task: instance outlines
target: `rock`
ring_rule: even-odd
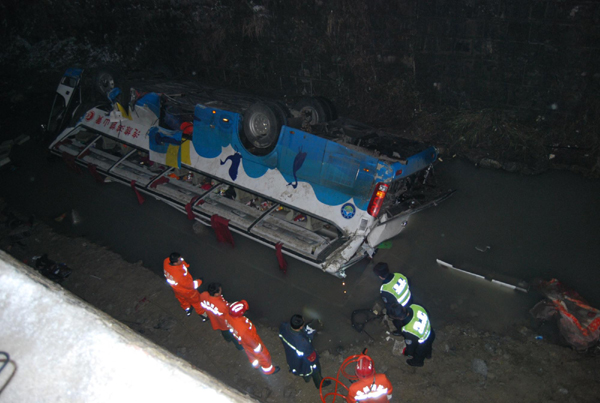
[[[509,172],[516,172],[520,170],[521,168],[520,164],[519,164],[515,162],[505,162],[502,167],[503,167],[503,169]]]
[[[295,388],[291,387],[285,387],[283,394],[286,399],[289,399],[297,394],[297,390]]]
[[[487,158],[482,158],[479,163],[480,166],[490,168],[494,168],[498,169],[502,168],[502,164],[499,162],[498,161]]]
[[[558,392],[564,395],[566,395],[570,392],[565,388],[561,387],[558,390]]]
[[[481,359],[476,358],[472,360],[472,371],[485,377],[487,377],[488,371],[487,364]]]
[[[395,340],[394,345],[392,351],[392,355],[399,357],[403,356],[402,355],[402,352],[405,346],[406,346],[404,340],[400,341],[399,340]]]

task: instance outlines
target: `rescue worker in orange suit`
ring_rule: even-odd
[[[358,380],[351,385],[346,399],[347,403],[361,403],[365,402],[372,403],[387,403],[392,397],[393,388],[389,380],[385,374],[376,374],[373,361],[368,355],[363,355],[358,359],[355,372]]]
[[[164,273],[167,283],[172,287],[173,291],[181,306],[185,311],[187,316],[191,316],[192,306],[196,311],[202,317],[204,321],[208,319],[203,312],[204,311],[200,305],[200,295],[197,290],[202,283],[201,279],[194,280],[188,270],[189,264],[183,259],[179,253],[173,252],[169,257],[164,260],[163,265]]]
[[[203,313],[207,314],[212,326],[214,330],[219,330],[226,341],[233,342],[238,350],[242,350],[243,348],[229,330],[227,323],[230,319],[229,314],[229,304],[222,295],[222,287],[220,283],[209,283],[207,290],[200,294],[200,305]]]
[[[396,320],[402,321],[402,334],[405,340],[406,346],[403,351],[403,355],[412,357],[406,361],[409,366],[422,367],[425,359],[430,359],[432,356],[432,346],[435,339],[435,333],[431,326],[428,313],[421,305],[412,304],[408,307],[404,307],[396,303],[388,312],[389,316]]]
[[[253,367],[258,368],[259,366],[264,374],[269,375],[279,372],[280,367],[272,365],[271,356],[258,334],[256,329],[252,322],[243,315],[248,309],[248,303],[244,300],[230,304],[229,311],[229,317],[227,320],[227,324],[231,333],[238,341],[244,349]]]

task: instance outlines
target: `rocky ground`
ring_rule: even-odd
[[[196,316],[186,317],[164,279],[145,268],[141,262],[134,264],[128,263],[115,253],[80,238],[71,238],[55,233],[47,223],[34,221],[32,228],[25,224],[15,228],[15,218],[26,223],[29,216],[8,206],[1,218],[0,247],[22,261],[33,265],[33,257],[47,252],[52,260],[65,263],[73,272],[61,283],[64,288],[123,323],[150,340],[235,388],[263,402],[320,402],[319,394],[312,384],[288,373],[283,350],[275,328],[265,323],[256,322],[259,333],[272,354],[274,363],[281,366],[282,371],[267,378],[251,367],[244,353],[237,350]],[[394,401],[413,402],[596,402],[600,393],[600,362],[597,357],[599,349],[583,354],[536,337],[534,329],[507,330],[506,334],[495,334],[478,331],[476,322],[451,325],[436,329],[437,335],[432,359],[422,368],[410,368],[400,355],[403,340],[389,335],[386,320],[377,319],[366,326],[374,340],[368,345],[351,345],[332,351],[320,351],[324,376],[335,376],[343,360],[367,347],[375,361],[377,370],[386,373],[395,388]],[[318,349],[320,337],[324,338],[331,332],[355,332],[349,321],[346,329],[333,329],[324,324],[314,342]],[[254,319],[250,310],[248,317]],[[65,220],[74,218],[66,215]]]

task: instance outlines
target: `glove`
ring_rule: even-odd
[[[402,355],[406,355],[406,347],[404,347],[402,351]]]
[[[309,362],[314,362],[316,359],[317,355],[316,351],[312,351],[314,352],[307,357],[307,358]]]
[[[315,333],[315,329],[314,329],[307,325],[305,325],[306,333],[309,335],[313,333],[314,331]]]

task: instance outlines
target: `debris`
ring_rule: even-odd
[[[489,245],[484,247],[478,246],[476,246],[475,249],[481,252],[486,252],[491,249],[491,245],[490,247]]]
[[[537,281],[536,288],[547,297],[535,305],[530,311],[533,317],[541,321],[545,321],[555,318],[557,321],[559,330],[565,341],[577,351],[586,351],[597,344],[600,338],[600,310],[592,307],[575,291],[566,286],[556,279],[552,279],[549,281]]]
[[[30,136],[25,134],[23,134],[19,136],[14,140],[15,144],[20,145],[30,140]]]
[[[483,376],[487,378],[488,373],[488,369],[487,365],[484,360],[477,358],[476,358],[472,360],[472,371]]]
[[[66,216],[67,213],[63,213],[63,214],[55,218],[55,221],[58,222],[62,222]]]
[[[63,263],[57,263],[54,261],[49,259],[47,254],[43,254],[42,256],[34,256],[32,259],[35,269],[39,271],[43,275],[48,278],[58,283],[62,282],[65,279],[71,274],[71,269]]]
[[[454,267],[452,264],[436,259],[437,264],[440,266],[458,271],[462,273],[470,275],[480,279],[490,281],[490,282],[504,287],[523,292],[528,292],[528,287],[525,282],[521,281],[517,285],[513,285],[506,282],[487,277],[479,274],[474,273]],[[522,285],[526,285],[525,287]]]
[[[71,216],[73,225],[77,225],[81,223],[81,217],[79,213],[78,213],[74,210],[72,210]]]
[[[0,167],[10,163],[11,161],[9,157],[9,153],[4,154],[0,155]]]
[[[383,242],[376,247],[379,249],[391,249],[393,245],[393,244],[390,240]]]
[[[392,355],[399,357],[403,356],[402,355],[402,352],[406,346],[404,340],[400,341],[401,340],[395,340],[394,345],[392,349]]]

